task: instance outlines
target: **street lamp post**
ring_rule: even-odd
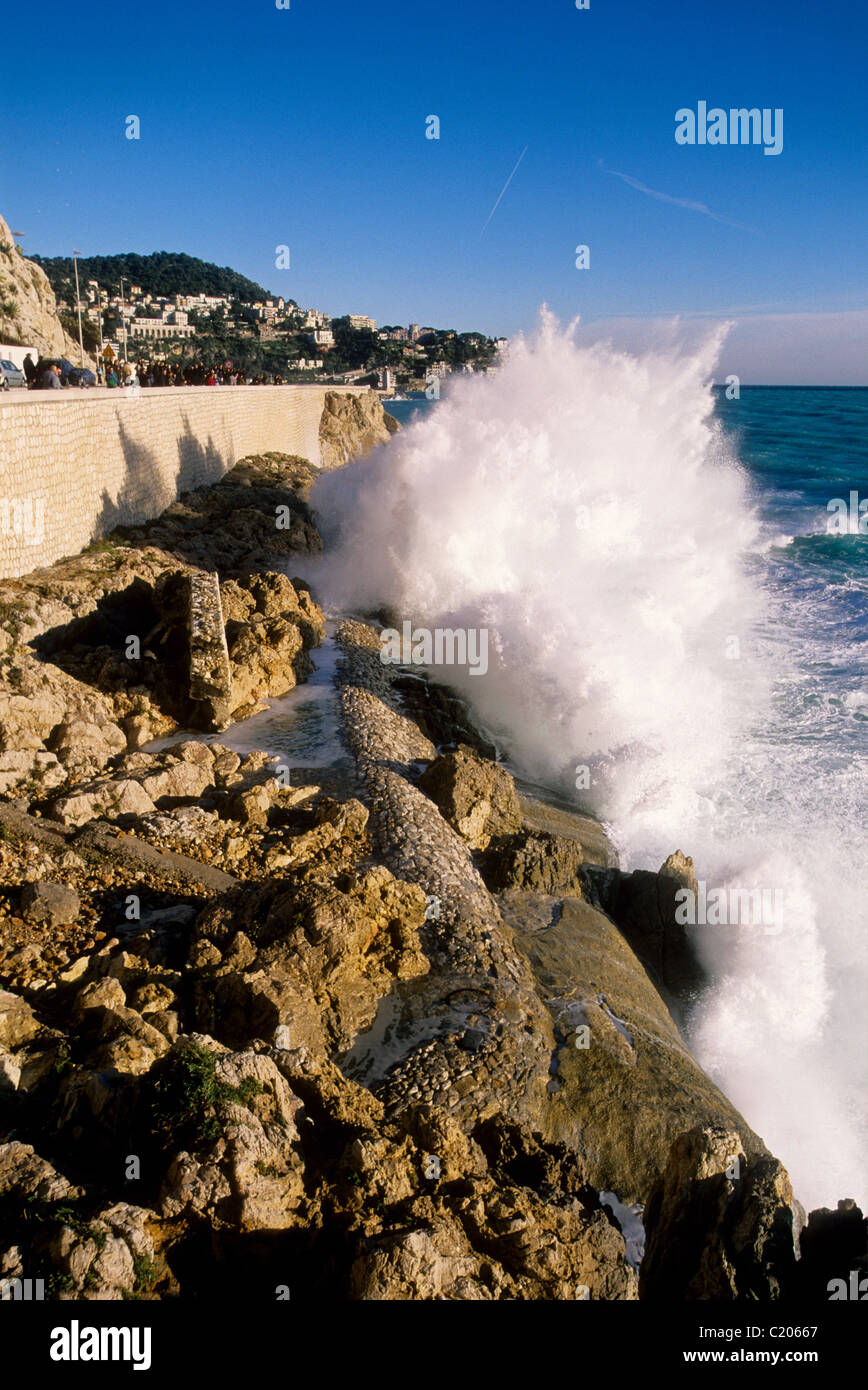
[[[96,284],[97,314],[99,337],[99,351],[98,374],[101,381],[104,367],[104,345],[102,327],[102,293],[97,281]]]
[[[119,285],[121,296],[121,312],[123,332],[123,340],[124,362],[128,362],[127,349],[127,330],[126,319],[124,315],[124,278],[122,277]]]
[[[73,253],[76,293],[76,303],[78,322],[79,341],[80,349],[80,367],[84,367],[83,333],[82,326],[81,307],[77,259],[81,252],[74,249]]]

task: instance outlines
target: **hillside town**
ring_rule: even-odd
[[[269,297],[248,302],[236,296],[208,294],[152,294],[136,283],[121,283],[109,292],[92,278],[81,285],[79,301],[58,296],[58,309],[74,339],[80,308],[84,345],[99,367],[112,363],[157,363],[157,379],[177,380],[191,362],[203,358],[238,372],[254,357],[257,371],[246,379],[290,381],[300,380],[368,384],[388,394],[398,391],[438,391],[440,382],[452,373],[490,370],[507,347],[507,339],[418,325],[380,327],[370,315],[352,313],[338,318],[315,308],[302,308],[291,299]]]

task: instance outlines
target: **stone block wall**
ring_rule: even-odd
[[[155,517],[184,491],[216,481],[245,455],[273,451],[294,453],[320,464],[320,423],[327,390],[359,394],[359,389],[312,386],[148,388],[130,396],[121,390],[14,392],[0,394],[0,578],[17,577],[76,553],[120,524],[132,524]]]

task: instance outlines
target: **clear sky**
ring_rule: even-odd
[[[293,1],[286,11],[270,0],[166,0],[74,6],[42,0],[3,8],[0,60],[0,211],[24,237],[24,250],[48,255],[179,250],[230,266],[299,303],[333,313],[370,313],[381,322],[426,324],[507,335],[532,326],[543,300],[560,316],[594,322],[677,314],[737,319],[726,368],[754,381],[868,382],[868,10],[859,0],[593,0],[581,11],[573,0]],[[678,145],[675,112],[702,101],[710,107],[783,108],[783,150],[774,156],[755,145]],[[141,139],[124,138],[128,115],[141,119]],[[290,246],[290,269],[275,269],[276,247]],[[426,117],[439,116],[440,140],[426,139]],[[590,268],[575,268],[578,244],[590,247]],[[524,150],[524,154],[489,223],[485,222]]]

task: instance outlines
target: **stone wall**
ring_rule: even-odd
[[[270,451],[294,453],[320,464],[320,424],[327,391],[357,394],[358,389],[314,386],[166,388],[145,390],[129,396],[123,391],[8,392],[0,395],[0,578],[15,577],[76,553],[118,525],[136,523],[156,516],[185,490],[216,481],[245,455]]]

